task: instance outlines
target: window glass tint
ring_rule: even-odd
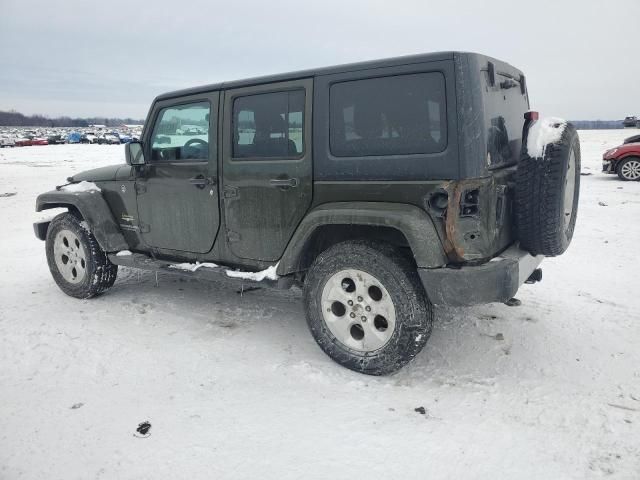
[[[233,158],[297,158],[301,156],[304,150],[303,139],[303,124],[305,95],[303,90],[261,94],[236,98],[233,104]]]
[[[433,153],[444,151],[447,142],[445,84],[443,74],[429,73],[384,77],[333,84],[330,90],[330,144],[332,154],[336,156],[370,156]]]
[[[178,161],[209,160],[209,130],[210,106],[208,102],[200,102],[169,107],[161,110],[155,124],[151,140],[151,155],[153,161]]]

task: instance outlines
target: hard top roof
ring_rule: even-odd
[[[455,56],[461,55],[475,56],[484,60],[494,62],[499,69],[520,74],[519,70],[504,62],[477,53],[448,51],[446,52],[439,52],[410,55],[381,59],[310,69],[245,79],[216,83],[168,92],[156,97],[156,101],[197,94],[231,88],[247,87],[261,84],[307,78],[324,75],[348,72],[367,69],[380,68],[438,61],[453,60]]]
[[[212,84],[188,88],[169,92],[159,95],[155,100],[160,100],[190,95],[229,88],[236,88],[274,82],[284,81],[345,72],[382,67],[386,67],[416,63],[430,62],[453,59],[454,52],[438,52],[432,53],[402,56],[393,58],[381,59],[311,69],[231,81]]]

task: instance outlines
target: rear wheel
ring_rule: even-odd
[[[640,180],[640,158],[636,157],[631,157],[621,161],[617,167],[617,173],[620,179],[627,181],[636,181]]]
[[[46,251],[49,268],[56,283],[66,294],[78,298],[88,298],[101,294],[114,284],[117,274],[117,265],[113,265],[99,245],[92,233],[82,225],[79,219],[71,213],[65,213],[57,216],[52,220],[47,232],[46,243]]]
[[[304,288],[306,311],[309,327],[318,345],[336,362],[352,370],[373,375],[381,375],[396,372],[422,350],[431,333],[433,318],[432,307],[421,284],[414,265],[394,247],[378,243],[365,241],[350,241],[340,243],[323,252],[316,258],[307,275]]]

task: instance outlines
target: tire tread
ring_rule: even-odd
[[[47,257],[48,264],[53,277],[60,288],[68,295],[78,298],[87,299],[100,295],[113,286],[117,277],[118,267],[110,262],[106,253],[102,250],[95,237],[90,231],[84,222],[72,213],[62,213],[54,218],[48,228],[46,241]],[[87,262],[91,262],[91,274],[86,281],[78,284],[70,284],[66,282],[59,272],[52,254],[54,236],[59,228],[63,227],[76,232],[85,244],[84,247],[87,251]]]
[[[519,162],[516,177],[516,221],[518,236],[521,246],[534,255],[557,256],[565,251],[572,237],[577,215],[577,194],[575,199],[572,223],[566,233],[564,229],[564,186],[565,172],[571,149],[574,149],[576,163],[575,168],[579,173],[580,167],[580,149],[576,129],[568,123],[559,142],[546,146],[543,158],[534,158],[527,155]],[[579,195],[579,174],[578,172],[575,189]]]

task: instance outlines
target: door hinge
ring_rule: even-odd
[[[138,227],[140,233],[149,233],[150,231],[150,225],[139,222]]]
[[[230,243],[237,242],[241,240],[241,235],[237,232],[229,230],[227,232],[227,238]]]
[[[234,198],[238,197],[238,187],[230,186],[225,186],[223,192],[224,199],[225,198]]]
[[[146,185],[139,182],[136,182],[135,185],[135,191],[137,195],[143,194],[147,192],[147,188]]]

